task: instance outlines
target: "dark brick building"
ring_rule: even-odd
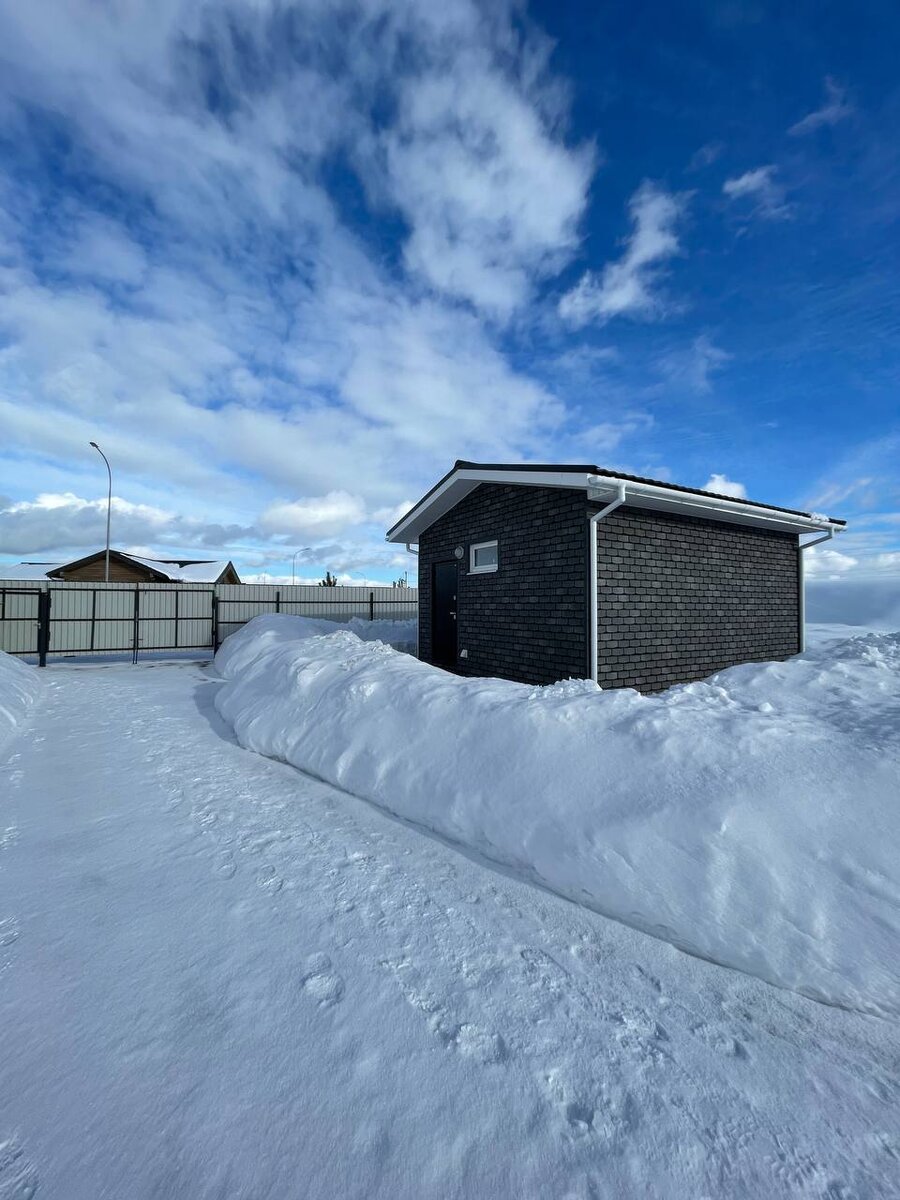
[[[604,687],[630,687],[651,691],[702,678],[736,663],[787,658],[803,648],[803,534],[820,534],[804,545],[828,538],[844,527],[844,521],[583,466],[506,465],[459,462],[387,535],[388,541],[419,544],[419,658],[462,674],[501,677],[539,685],[571,677],[593,677]]]

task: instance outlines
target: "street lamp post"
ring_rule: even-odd
[[[109,484],[108,491],[106,538],[105,569],[105,581],[109,583],[110,549],[110,529],[111,507],[111,494],[112,490],[111,469],[107,458],[96,442],[91,441],[90,446],[94,448],[102,457],[107,467]]]
[[[292,586],[295,581],[295,569],[296,559],[297,555],[303,552],[302,550],[298,550],[293,553],[292,559]]]

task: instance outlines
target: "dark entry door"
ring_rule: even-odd
[[[456,561],[437,563],[433,565],[432,610],[432,661],[437,665],[455,668],[457,663],[457,602],[458,570]]]

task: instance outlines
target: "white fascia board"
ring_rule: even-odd
[[[794,514],[728,499],[679,491],[631,481],[598,476],[589,476],[588,499],[607,502],[617,494],[619,487],[624,486],[626,490],[626,504],[635,507],[673,512],[726,522],[767,528],[783,532],[798,533],[831,529],[837,532],[843,531],[843,526],[819,517]]]
[[[462,467],[453,473],[442,485],[423,500],[391,531],[387,540],[398,543],[416,542],[421,533],[473,491],[480,483],[496,483],[529,486],[572,488],[587,490],[588,475],[578,472],[567,472],[488,470],[480,471]]]
[[[421,533],[473,491],[480,483],[496,483],[513,485],[578,489],[585,491],[587,499],[608,502],[624,487],[626,505],[703,517],[720,521],[760,527],[783,532],[798,533],[831,529],[840,533],[844,527],[817,516],[808,517],[732,500],[680,491],[627,480],[581,472],[520,471],[461,468],[453,473],[443,484],[418,504],[390,533],[386,540],[396,543],[412,543],[417,541]]]

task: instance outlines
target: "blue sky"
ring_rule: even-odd
[[[814,552],[813,573],[845,579],[900,578],[900,253],[900,89],[896,69],[900,14],[891,4],[826,5],[741,2],[611,5],[342,2],[101,4],[78,0],[0,3],[0,559],[63,559],[104,541],[105,468],[87,442],[98,440],[114,464],[113,544],[147,554],[232,557],[245,577],[289,577],[293,551],[303,577],[390,579],[410,565],[382,533],[457,458],[588,462],[848,517],[852,528],[832,547]]]

